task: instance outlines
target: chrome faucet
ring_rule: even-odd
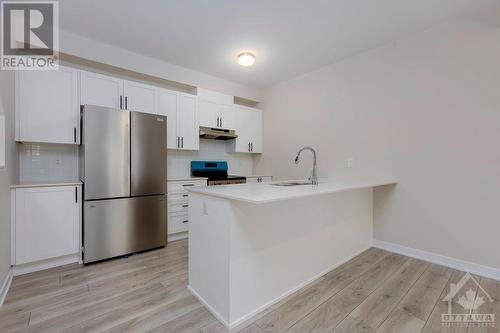
[[[312,152],[313,156],[313,168],[311,177],[309,179],[313,185],[317,185],[318,183],[317,179],[316,162],[316,153],[314,149],[310,147],[304,147],[299,150],[295,159],[295,164],[298,164],[299,162],[299,158],[303,150],[309,150]]]

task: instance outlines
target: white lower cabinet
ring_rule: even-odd
[[[169,235],[187,232],[189,228],[189,218],[188,214],[189,200],[189,193],[186,189],[187,187],[198,186],[207,186],[207,179],[194,179],[192,180],[180,180],[168,181],[167,187],[168,197],[168,223],[167,232]]]
[[[80,250],[81,208],[81,185],[74,186],[30,187],[13,189],[12,195],[14,212],[12,230],[13,239],[12,254],[13,265],[20,265],[72,255],[79,258]]]
[[[258,183],[271,182],[273,178],[272,176],[247,176],[246,178],[246,182],[249,183]]]

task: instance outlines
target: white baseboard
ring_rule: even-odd
[[[500,269],[482,265],[433,253],[388,242],[373,239],[373,246],[387,251],[396,253],[430,262],[462,271],[486,277],[497,280],[500,280]]]
[[[230,326],[228,322],[224,319],[222,315],[221,315],[211,306],[205,301],[203,297],[196,292],[189,284],[187,288],[193,296],[199,300],[211,314],[215,316],[225,327],[230,328]]]
[[[188,237],[188,232],[186,231],[184,232],[182,232],[170,234],[168,236],[168,242],[171,242],[183,239],[187,239]]]
[[[267,309],[287,297],[306,286],[318,279],[324,275],[330,272],[354,258],[371,247],[371,245],[365,247],[361,250],[343,259],[337,263],[325,270],[302,283],[279,296],[273,300],[267,303],[248,313],[234,321],[229,323],[212,307],[188,284],[188,289],[207,309],[210,312],[228,329],[232,329],[243,323],[256,315],[261,312]]]
[[[76,254],[42,261],[20,265],[13,266],[13,275],[16,276],[34,272],[52,268],[69,264],[74,263],[80,263],[80,254]]]
[[[12,281],[13,275],[13,270],[11,269],[10,268],[1,286],[0,291],[0,307],[1,307],[6,297]]]

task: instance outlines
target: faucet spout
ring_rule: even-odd
[[[317,172],[316,167],[317,163],[316,156],[316,151],[311,147],[305,146],[307,147],[304,147],[299,150],[295,159],[295,164],[298,164],[299,162],[300,157],[301,153],[305,150],[308,150],[312,152],[313,156],[313,165],[312,174],[310,178],[311,182],[313,185],[317,185],[318,181],[317,180]]]

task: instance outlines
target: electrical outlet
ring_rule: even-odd
[[[354,164],[354,159],[351,157],[347,159],[346,163],[346,167],[349,168],[353,168]]]

